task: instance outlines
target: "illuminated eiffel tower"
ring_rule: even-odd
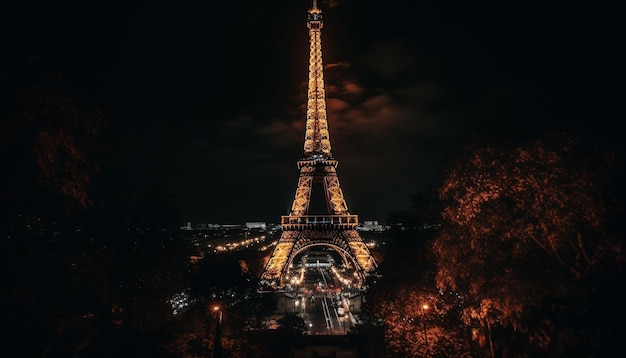
[[[358,216],[350,214],[342,192],[336,170],[338,163],[332,156],[327,120],[321,43],[322,13],[314,0],[312,9],[308,9],[308,22],[310,49],[307,110],[305,131],[304,156],[297,163],[300,173],[298,184],[289,216],[281,216],[282,235],[269,259],[261,276],[261,280],[266,280],[279,287],[283,287],[290,267],[295,256],[312,247],[323,246],[332,248],[341,256],[347,267],[353,269],[359,285],[363,283],[364,279],[376,269],[376,263],[356,229],[358,225]],[[310,215],[310,209],[312,188],[322,185],[326,204],[327,213],[322,215]]]

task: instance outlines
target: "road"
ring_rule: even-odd
[[[304,287],[300,292],[293,302],[295,309],[304,319],[309,329],[308,333],[313,335],[328,334],[336,335],[345,334],[356,323],[356,319],[350,308],[354,307],[349,297],[337,292],[336,288],[342,286],[339,282],[331,278],[330,272],[328,268],[319,268],[308,270]],[[330,287],[334,287],[331,291]]]

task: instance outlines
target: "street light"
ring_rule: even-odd
[[[428,346],[427,337],[426,327],[425,320],[425,311],[429,309],[429,305],[427,304],[423,304],[421,307],[422,316],[423,330],[425,342],[425,346],[426,350]]]
[[[217,305],[213,307],[213,313],[214,311],[218,315],[218,319],[216,325],[215,337],[214,342],[214,358],[221,358],[222,356],[221,333],[222,311],[219,306],[218,307]]]
[[[218,307],[217,305],[213,307],[213,311],[216,313],[219,313],[218,318],[218,323],[221,323],[222,321],[222,310],[221,312],[219,305]]]

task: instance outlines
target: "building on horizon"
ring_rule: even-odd
[[[387,227],[381,224],[377,221],[363,221],[363,223],[358,226],[356,230],[365,231],[384,231]]]
[[[247,222],[246,221],[245,226],[247,229],[266,229],[267,225],[266,226],[266,222]]]

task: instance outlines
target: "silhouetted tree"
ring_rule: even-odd
[[[283,334],[291,336],[292,335],[301,335],[308,330],[308,328],[305,323],[304,319],[298,315],[294,313],[288,313],[276,321],[279,325],[278,331]]]
[[[0,105],[0,198],[0,217],[2,280],[5,284],[0,297],[3,307],[13,307],[5,316],[4,324],[13,328],[3,339],[1,355],[58,356],[96,356],[99,351],[104,356],[119,356],[140,351],[152,357],[157,348],[155,337],[166,333],[172,313],[167,300],[186,286],[187,256],[186,249],[165,230],[146,230],[145,224],[159,222],[162,229],[172,222],[172,205],[161,199],[157,187],[133,203],[134,212],[149,214],[151,220],[127,220],[143,226],[143,231],[120,230],[115,213],[129,209],[123,193],[102,178],[125,177],[112,163],[123,162],[115,149],[116,139],[109,130],[112,119],[91,100],[79,81],[55,70],[34,56],[22,56],[3,51],[0,60],[0,92],[3,98]],[[115,198],[115,205],[103,205],[103,198]],[[134,181],[127,177],[119,182]],[[16,342],[27,342],[26,348]]]
[[[441,356],[467,357],[470,353],[470,333],[461,322],[459,308],[463,302],[459,296],[452,292],[443,292],[438,290],[434,280],[436,273],[435,258],[430,250],[430,244],[437,232],[434,227],[429,229],[391,230],[387,235],[400,236],[404,239],[393,239],[394,245],[386,249],[385,259],[379,266],[380,277],[373,277],[368,283],[369,289],[360,314],[361,322],[356,328],[360,335],[372,336],[363,340],[361,346],[369,344],[372,351],[376,345],[376,357]],[[382,337],[377,333],[382,332]]]
[[[603,324],[599,320],[623,311],[603,281],[623,276],[624,248],[620,233],[608,228],[613,209],[623,213],[621,208],[612,204],[613,199],[606,196],[622,163],[616,153],[598,151],[576,136],[565,134],[550,134],[533,139],[511,142],[478,143],[464,152],[468,154],[453,167],[441,188],[441,198],[446,201],[442,230],[433,245],[438,264],[437,285],[441,290],[458,292],[463,298],[465,323],[478,334],[487,355],[493,356],[499,351],[514,355],[522,352],[563,356],[585,356],[607,352],[615,338],[608,327],[617,327],[617,322],[610,319]],[[517,337],[517,343],[510,342],[511,337]]]
[[[13,175],[3,176],[1,184],[3,201],[15,209],[31,212],[36,215],[49,214],[48,209],[61,209],[61,213],[72,214],[93,204],[90,195],[90,183],[100,171],[104,153],[109,144],[105,139],[110,120],[104,111],[89,99],[77,86],[77,81],[65,75],[34,56],[18,55],[9,52],[3,53],[2,71],[0,75],[0,90],[7,105],[0,107],[0,114],[3,119],[0,123],[0,165]],[[52,206],[50,200],[56,200],[63,204],[58,207]],[[29,200],[27,207],[22,206],[24,200]]]

